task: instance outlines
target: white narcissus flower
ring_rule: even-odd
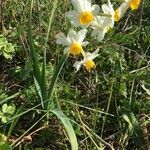
[[[92,25],[92,26],[93,31],[91,35],[93,37],[97,37],[98,41],[102,41],[102,40],[107,32],[110,28],[111,27],[107,26],[103,28],[102,29],[102,25],[105,19],[105,17],[97,16],[95,19],[95,20]]]
[[[74,67],[76,68],[76,72],[79,70],[82,65],[84,65],[87,70],[90,71],[91,69],[96,67],[95,62],[92,60],[94,59],[99,55],[98,52],[99,52],[99,48],[97,49],[92,53],[86,52],[84,56],[84,59],[80,61],[76,61],[73,66]]]
[[[141,0],[125,0],[120,6],[116,11],[115,9],[115,16],[116,20],[114,21],[119,21],[121,17],[122,17],[129,7],[133,10],[139,9],[138,8],[140,4]]]
[[[141,0],[124,0],[129,6],[132,10],[134,10],[138,9],[139,6],[141,2]]]
[[[92,35],[93,37],[97,36],[98,41],[100,41],[104,38],[105,34],[106,33],[107,33],[110,28],[113,28],[115,19],[116,12],[114,11],[113,6],[110,1],[111,0],[108,0],[108,3],[107,4],[103,4],[102,7],[102,11],[103,9],[104,15],[102,16],[96,16],[95,19],[92,24],[92,28],[93,30]]]
[[[85,37],[86,37],[87,29],[83,29],[78,32],[75,31],[71,29],[68,34],[67,37],[64,35],[58,38],[56,42],[57,44],[61,44],[62,45],[67,46],[64,51],[64,53],[68,53],[74,55],[80,54],[84,54],[83,48],[82,47],[87,45],[89,43],[86,41],[84,41]]]
[[[131,0],[130,4],[130,8],[133,10],[139,9],[138,8],[141,2],[141,0]]]
[[[107,4],[103,4],[102,7],[102,11],[103,9],[104,14],[109,15],[103,18],[105,18],[102,24],[102,28],[104,28],[108,26],[112,28],[114,25],[115,17],[114,19],[115,13],[115,12],[113,8],[113,6],[110,1],[111,0],[108,0],[108,3]]]
[[[114,26],[114,22],[117,21],[119,21],[121,17],[122,17],[129,7],[133,10],[137,9],[141,1],[142,0],[125,0],[118,9],[114,10],[112,4],[111,6],[110,0],[108,0],[108,3],[107,4],[103,4],[102,6],[102,10],[103,10],[105,16],[96,16],[94,21],[92,23],[92,28],[93,30],[92,35],[93,37],[97,36],[98,41],[101,41],[104,37],[108,30]]]
[[[98,5],[93,5],[91,4],[91,0],[71,0],[72,4],[73,5],[75,10],[70,11],[66,13],[67,18],[70,19],[72,24],[76,27],[80,26],[83,27],[88,27],[95,18],[95,17],[99,12],[100,9]]]

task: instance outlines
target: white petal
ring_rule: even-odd
[[[91,10],[94,16],[98,14],[100,10],[100,7],[97,5],[93,5],[92,8],[92,10]]]
[[[102,5],[102,9],[104,13],[114,15],[114,11],[113,6],[110,1],[111,0],[108,0],[108,4],[104,4]]]
[[[91,23],[91,27],[94,28],[99,28],[102,24],[104,20],[103,18],[105,17],[99,16],[95,16],[95,20]]]
[[[82,46],[86,46],[90,43],[86,41],[82,43]]]
[[[78,12],[74,10],[72,11],[70,11],[66,13],[66,17],[70,20],[72,24],[76,27],[80,26],[79,17],[79,12]]]
[[[115,18],[111,19],[109,27],[110,26],[112,29],[114,26],[114,19]]]
[[[99,56],[98,52],[99,54],[99,48],[98,48],[92,53],[91,58],[91,60],[95,59],[98,55]]]
[[[98,51],[99,53],[99,48],[97,49],[92,53],[89,52],[85,53],[84,60],[84,62],[83,63],[87,61],[88,60],[92,60],[98,56],[99,56]]]
[[[80,0],[71,0],[71,2],[75,9],[80,12],[82,11],[82,4]]]
[[[110,0],[108,0],[108,5],[111,13],[114,13],[113,5],[111,4]]]
[[[91,6],[92,8],[91,4],[91,0],[79,0],[82,1],[83,6],[83,10],[91,11]]]
[[[88,52],[86,52],[84,56],[84,61],[88,61],[86,60],[91,59],[92,53]]]
[[[130,0],[123,0],[127,3],[130,3],[132,1]]]
[[[102,24],[101,27],[101,28],[105,30],[106,32],[109,31],[104,29],[107,29],[109,27],[113,28],[114,24],[114,19],[107,17],[105,17],[105,19]]]
[[[69,47],[65,48],[63,53],[65,54],[69,54]]]
[[[77,39],[78,33],[72,29],[70,29],[68,34],[67,37],[70,41],[70,43],[72,43],[77,42],[78,37]]]
[[[98,23],[101,24],[103,23],[106,18],[107,17],[101,16],[97,16],[96,18]]]
[[[91,8],[91,0],[71,0],[72,4],[74,7],[74,8],[80,12],[84,11],[85,10],[90,10]]]
[[[75,30],[71,29],[70,29],[68,33],[67,37],[72,38],[74,38],[75,40],[77,33]]]
[[[99,34],[99,29],[95,28],[97,29],[93,29],[93,33],[92,31],[91,35],[93,37],[97,36],[98,32]]]
[[[91,0],[71,0],[72,4],[73,4],[74,8],[80,12],[84,11],[85,10],[90,10],[91,6]]]
[[[70,43],[68,39],[67,39],[65,35],[61,37],[56,40],[56,43],[59,44],[66,45],[67,47]]]
[[[110,9],[108,5],[109,4],[103,4],[102,7],[103,12],[107,14],[110,14]]]
[[[99,33],[97,36],[98,41],[102,41],[105,35],[105,34],[104,30],[100,30],[102,31],[100,32]]]
[[[113,18],[105,17],[105,19],[102,24],[101,28],[103,29],[109,26],[112,27],[114,26],[114,20],[111,19]]]
[[[84,63],[88,60],[92,60],[98,56],[99,56],[98,51],[99,53],[99,48],[98,48],[92,53],[89,52],[85,53],[84,60],[81,62]]]
[[[83,29],[79,31],[77,35],[77,41],[81,43],[84,41],[85,37],[86,37],[87,29]]]
[[[83,63],[83,61],[76,61],[73,65],[73,67],[77,68],[76,69],[76,73],[78,71]]]
[[[84,28],[84,29],[89,27],[90,25],[91,24],[85,25],[81,25],[80,23],[80,27]]]
[[[120,11],[121,15],[122,16],[123,16],[125,12],[126,12],[129,7],[129,3],[125,2],[123,2],[118,9]]]

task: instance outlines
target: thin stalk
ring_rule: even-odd
[[[13,119],[11,124],[9,128],[8,134],[7,135],[8,140],[10,136],[18,121],[20,117]],[[19,114],[22,110],[24,106],[23,104],[17,111],[16,114]]]
[[[93,135],[87,130],[85,125],[82,120],[79,112],[77,108],[76,107],[77,114],[80,121],[80,124],[83,124],[81,125],[83,130],[88,136],[91,140],[93,144],[94,144],[97,149],[101,149],[100,148],[94,140],[93,137]]]
[[[94,111],[92,112],[103,114],[108,116],[115,117],[115,115],[101,111],[97,109],[92,109],[94,108],[87,107],[83,105],[81,105],[77,103],[73,103],[73,102],[61,99],[61,101],[63,101],[74,106],[74,105],[78,105],[76,106],[86,109],[90,111]]]
[[[131,91],[130,95],[129,104],[130,109],[131,109],[133,102],[132,100],[134,87],[135,82],[135,78],[132,82]]]
[[[85,132],[89,135],[89,137],[97,148],[100,149],[99,146],[98,147],[95,141],[94,141],[92,137],[93,135],[99,139],[101,143],[102,143],[112,150],[114,150],[114,148],[108,143],[100,137],[94,132],[83,122],[79,112],[76,108],[77,114],[82,125],[81,126]]]
[[[112,15],[110,14],[103,13],[99,13],[100,16],[108,17],[112,17]]]
[[[110,105],[110,104],[112,97],[113,91],[114,81],[112,81],[112,84],[110,90],[110,95],[108,101],[107,108],[106,109],[106,113],[108,113]],[[104,130],[104,128],[107,116],[105,114],[104,119],[102,126],[101,133],[101,138]]]
[[[0,105],[1,105],[9,100],[13,99],[18,96],[19,96],[20,92],[19,92],[15,93],[15,94],[8,97],[3,100],[0,101]]]

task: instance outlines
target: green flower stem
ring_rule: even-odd
[[[100,16],[108,17],[112,17],[112,15],[104,13],[99,13]]]
[[[61,59],[56,69],[53,77],[51,83],[49,90],[47,100],[48,98],[48,104],[45,106],[47,106],[47,110],[49,110],[52,106],[53,108],[54,104],[52,100],[53,92],[54,92],[54,88],[56,84],[60,73],[64,65],[64,64],[66,61],[68,57],[68,54],[64,54]]]

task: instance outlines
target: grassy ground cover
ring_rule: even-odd
[[[122,19],[115,24],[114,28],[109,30],[104,39],[100,42],[90,36],[89,32],[86,39],[90,42],[86,47],[87,51],[92,52],[99,48],[99,55],[95,60],[96,68],[88,72],[84,66],[76,73],[73,65],[75,60],[80,60],[80,57],[68,56],[63,54],[64,47],[55,43],[59,36],[63,33],[67,34],[70,28],[76,29],[65,16],[66,12],[73,8],[69,0],[1,0],[0,3],[0,96],[0,150],[16,149],[21,150],[71,150],[69,149],[78,150],[96,150],[110,149],[121,150],[148,150],[150,147],[150,22],[149,18],[150,12],[150,0],[143,0],[140,5],[139,9],[134,11],[128,10]],[[117,7],[123,2],[120,0],[112,0],[114,7]],[[100,6],[108,1],[102,0],[95,0],[94,2]]]

